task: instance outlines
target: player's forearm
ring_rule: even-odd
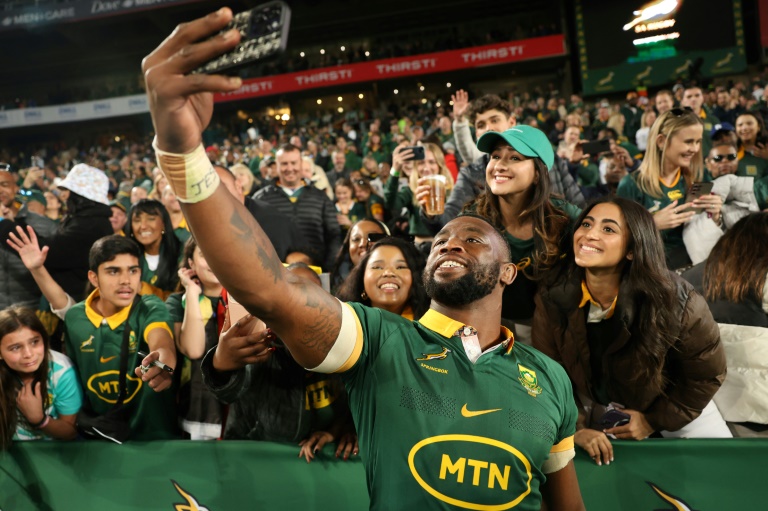
[[[182,205],[186,217],[208,263],[223,285],[250,313],[266,322],[288,346],[297,362],[307,367],[315,367],[323,361],[337,337],[341,323],[341,312],[339,302],[314,284],[286,272],[269,240],[252,215],[223,188],[219,188],[213,195],[203,201]]]

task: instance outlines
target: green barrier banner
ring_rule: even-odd
[[[332,449],[327,448],[309,464],[298,458],[298,446],[256,442],[225,441],[213,442],[170,441],[119,445],[95,442],[21,442],[0,456],[0,510],[5,511],[132,511],[137,510],[184,511],[291,510],[311,511],[362,510],[369,508],[363,465],[359,459],[345,462],[334,458]],[[648,440],[641,442],[618,442],[614,444],[615,460],[611,465],[598,467],[581,451],[577,454],[576,467],[586,507],[589,511],[725,511],[767,509],[768,488],[761,471],[768,456],[768,439],[729,439],[725,440]]]

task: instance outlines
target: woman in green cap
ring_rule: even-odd
[[[540,280],[549,272],[559,266],[572,230],[572,224],[581,212],[579,208],[552,196],[548,174],[554,163],[554,151],[544,132],[530,126],[518,125],[503,132],[488,132],[481,136],[477,143],[478,149],[491,155],[486,170],[485,192],[464,207],[464,212],[482,216],[501,231],[509,246],[513,262],[517,265],[520,274],[505,291],[502,309],[502,318],[518,323],[528,324],[534,313],[534,297]]]

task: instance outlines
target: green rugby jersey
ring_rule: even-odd
[[[466,355],[461,337],[454,335],[463,325],[433,310],[428,311],[417,323],[384,311],[350,303],[342,306],[351,307],[357,319],[357,338],[352,354],[340,370],[347,385],[351,408],[359,437],[360,451],[365,464],[372,509],[498,509],[539,510],[541,505],[540,485],[547,479],[541,467],[552,453],[565,453],[572,449],[577,413],[569,380],[561,366],[531,347],[514,343],[508,330],[500,327],[506,340],[481,356],[473,364]]]
[[[637,184],[638,171],[624,177],[620,182],[616,192],[618,196],[634,200],[640,204],[653,214],[668,206],[677,199],[679,206],[685,202],[687,187],[686,182],[680,171],[674,182],[669,186],[659,179],[662,196],[654,197],[643,192]],[[683,237],[683,225],[673,229],[660,230],[666,251],[675,248],[684,246]],[[705,177],[704,182],[712,180]]]
[[[86,300],[75,305],[68,311],[65,320],[65,333],[66,353],[74,363],[87,400],[94,412],[102,414],[108,411],[117,400],[121,348],[124,330],[130,307],[126,307],[115,315],[105,318],[93,309],[91,304],[100,291],[95,290]],[[169,314],[163,302],[154,295],[143,295],[137,305],[138,309],[130,318],[131,333],[129,337],[127,382],[128,392],[125,402],[131,406],[131,416],[132,440],[151,440],[177,437],[175,386],[161,392],[156,392],[135,375],[134,370],[141,363],[137,351],[150,352],[146,341],[148,333],[157,328],[166,329],[172,337]]]
[[[761,158],[741,149],[738,153],[739,157],[736,175],[744,177],[753,177],[757,180],[760,179],[768,174],[768,160]]]

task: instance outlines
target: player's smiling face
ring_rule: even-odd
[[[100,297],[98,304],[99,311],[103,317],[108,317],[112,315],[131,304],[135,296],[139,292],[141,285],[141,272],[138,259],[134,256],[129,254],[119,254],[113,260],[103,263],[97,268],[97,272],[89,271],[88,276],[90,283],[98,288]]]
[[[507,285],[513,281],[516,274],[513,264],[506,264],[506,247],[499,246],[505,242],[492,226],[483,220],[471,217],[460,217],[448,223],[435,237],[424,273],[425,286],[430,297],[446,306],[462,306],[491,294],[501,281]]]

